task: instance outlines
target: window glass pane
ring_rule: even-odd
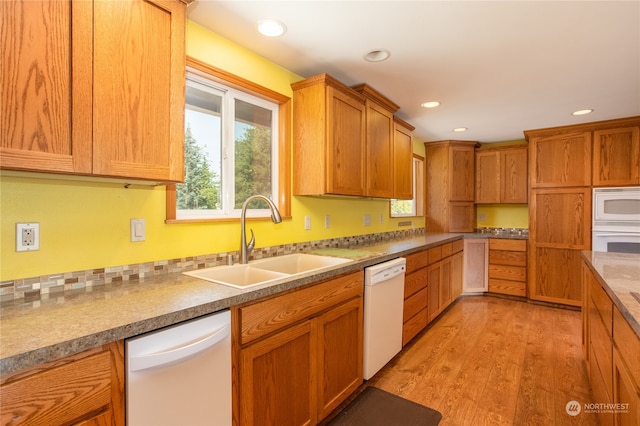
[[[211,91],[205,86],[189,81],[186,90],[185,127],[185,183],[176,185],[176,196],[177,210],[217,210],[221,208],[221,155],[222,151],[221,146],[222,96]]]
[[[271,198],[273,193],[272,182],[272,140],[273,136],[272,111],[239,99],[235,99],[235,119],[234,123],[235,143],[235,209],[241,209],[243,203],[248,197],[258,194]],[[269,208],[263,200],[256,200],[248,208],[263,209]]]

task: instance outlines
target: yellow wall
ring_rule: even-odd
[[[124,183],[109,183],[95,179],[83,179],[33,173],[1,172],[0,180],[0,281],[95,268],[237,250],[239,246],[239,224],[235,222],[200,224],[165,224],[165,187],[133,186],[125,189]],[[358,199],[336,199],[292,197],[292,218],[276,226],[269,221],[250,221],[249,226],[255,230],[257,247],[397,230],[398,219],[389,218],[387,201]],[[220,37],[193,23],[188,21],[186,54],[291,97],[290,83],[302,78]],[[40,250],[35,252],[15,252],[15,222],[40,222]],[[145,218],[147,230],[146,242],[129,242],[130,218]],[[363,226],[364,213],[372,215],[372,226]],[[311,215],[312,230],[304,230],[304,218]],[[324,217],[331,214],[331,228],[324,229]],[[415,228],[424,226],[424,218],[413,218]],[[383,224],[378,223],[382,214]]]

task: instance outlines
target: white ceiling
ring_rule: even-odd
[[[348,85],[367,83],[402,107],[398,115],[416,127],[414,135],[424,141],[458,139],[496,142],[522,139],[525,130],[640,115],[640,1],[303,1],[239,1],[197,0],[188,9],[189,19],[303,77],[326,72]],[[256,31],[256,21],[273,17],[286,24],[288,31],[279,38],[266,38]],[[368,63],[362,58],[368,51],[387,48],[392,54],[386,62]],[[442,106],[434,109],[421,108],[420,103],[439,100]],[[574,110],[593,108],[593,113],[579,117],[570,115]],[[453,133],[454,127],[468,127],[467,133]]]

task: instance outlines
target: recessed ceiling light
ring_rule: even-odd
[[[453,131],[456,132],[464,132],[468,130],[466,127],[457,127],[459,128],[454,128]]]
[[[572,115],[576,116],[581,115],[585,115],[590,113],[593,112],[593,109],[582,109],[584,110],[579,110],[572,113]]]
[[[365,60],[369,61],[370,62],[381,62],[389,58],[391,53],[387,50],[381,49],[377,49],[369,52],[364,56]]]
[[[422,103],[421,106],[425,108],[434,108],[439,106],[440,104],[440,102],[436,101],[430,101],[428,102]]]
[[[282,22],[276,20],[270,19],[266,19],[258,22],[258,31],[262,34],[269,37],[277,37],[282,35],[286,32],[287,28]]]

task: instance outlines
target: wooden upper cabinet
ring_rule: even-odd
[[[365,98],[327,74],[321,74],[293,84],[294,143],[293,147],[294,161],[294,195],[320,195],[327,194],[365,196],[366,191],[365,153],[366,121]]]
[[[91,78],[91,42],[91,2],[78,2],[64,1],[35,1],[0,1],[0,14],[3,29],[0,33],[2,48],[0,68],[3,76],[0,85],[0,167],[8,169],[87,174],[91,172],[92,145],[91,114],[92,91]]]
[[[140,0],[112,1],[8,1],[1,4],[3,26],[8,25],[12,29],[2,32],[2,46],[12,46],[2,51],[3,78],[0,95],[3,99],[0,150],[0,167],[10,169],[70,173],[166,181],[181,181],[183,177],[185,53],[185,1]]]
[[[425,143],[426,194],[425,201],[427,213],[425,225],[428,232],[473,232],[475,215],[474,206],[475,178],[475,148],[478,142],[464,141],[440,141]]]
[[[185,53],[185,5],[178,1],[138,0],[134,1],[94,1],[94,83],[93,118],[94,152],[93,173],[99,175],[175,181],[183,181],[184,153]]]
[[[394,131],[394,119],[393,114],[400,108],[374,89],[365,84],[352,87],[366,98],[366,166],[367,186],[366,195],[373,197],[388,198],[393,198],[394,190],[394,149],[393,145]]]
[[[595,131],[593,138],[593,186],[613,186],[636,185],[640,184],[640,125],[631,127],[619,128]]]
[[[558,187],[591,186],[591,164],[592,134],[588,131],[572,133],[564,133],[548,136],[534,136],[529,139],[529,175],[531,187]]]
[[[528,198],[527,193],[527,156],[528,148],[524,146],[482,149],[476,151],[475,200],[476,204],[519,203],[526,203]]]
[[[413,137],[412,133],[415,128],[397,117],[394,117],[393,161],[394,179],[393,199],[413,199]]]

